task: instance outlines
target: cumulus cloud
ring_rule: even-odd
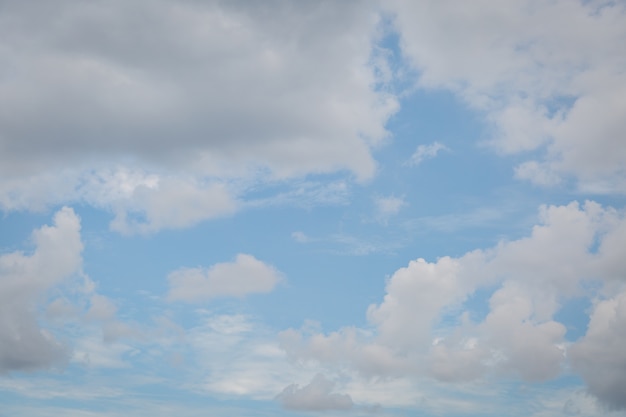
[[[377,61],[370,59],[379,35],[379,16],[371,11],[368,0],[334,4],[273,1],[262,5],[249,2],[184,2],[161,0],[125,4],[107,1],[15,4],[5,7],[0,22],[0,60],[11,63],[0,82],[0,204],[4,210],[30,209],[77,200],[109,209],[117,215],[112,228],[123,231],[147,231],[184,226],[234,210],[231,193],[223,189],[223,180],[251,176],[290,178],[311,173],[349,171],[359,179],[371,178],[376,168],[370,149],[388,135],[384,125],[398,107],[395,97],[378,88]],[[97,177],[132,171],[131,165],[138,175],[122,178],[105,178],[103,185]]]
[[[559,376],[568,356],[565,325],[555,318],[565,299],[583,296],[594,297],[596,292],[589,293],[590,283],[607,299],[596,304],[586,336],[568,351],[574,366],[587,381],[591,392],[615,407],[622,407],[619,373],[607,369],[621,369],[626,356],[618,348],[622,342],[618,329],[622,319],[624,278],[619,273],[625,266],[623,257],[618,256],[626,236],[626,220],[623,213],[590,201],[582,205],[574,202],[564,206],[545,206],[540,209],[540,222],[527,237],[502,242],[491,248],[472,251],[458,258],[443,257],[434,262],[419,259],[396,271],[388,280],[382,302],[370,305],[366,314],[372,329],[346,328],[327,334],[290,329],[281,334],[282,347],[292,356],[335,366],[348,366],[364,375],[405,376],[428,375],[443,381],[463,381],[479,378],[490,373],[506,374],[530,381],[544,381]],[[486,306],[469,303],[469,298],[479,289],[491,291]],[[474,319],[476,310],[488,310]],[[617,289],[622,296],[612,296]]]
[[[586,335],[569,349],[569,355],[574,369],[581,373],[588,386],[589,392],[598,397],[600,401],[612,409],[626,409],[626,354],[624,350],[626,339],[626,292],[622,292],[614,297],[597,302],[591,315]]]
[[[67,358],[67,349],[48,331],[38,324],[37,310],[38,304],[47,291],[79,271],[82,263],[81,253],[83,248],[80,235],[80,220],[71,208],[66,207],[58,211],[54,216],[53,225],[41,227],[33,232],[32,239],[35,247],[31,255],[18,251],[0,256],[0,372],[19,370],[30,370],[48,367]]]
[[[199,268],[185,268],[177,270],[169,274],[168,279],[170,286],[168,298],[171,301],[201,302],[212,298],[229,296],[234,297],[242,297],[248,294],[257,293],[269,293],[281,279],[281,273],[272,266],[261,261],[250,255],[244,254],[238,254],[233,262],[219,263],[207,269]]]
[[[472,107],[484,113],[493,130],[492,145],[503,153],[517,153],[532,150],[543,150],[541,160],[522,164],[517,170],[518,177],[544,185],[552,185],[562,178],[574,176],[582,189],[594,184],[594,189],[603,192],[626,192],[626,149],[622,144],[626,121],[622,116],[626,110],[625,90],[626,48],[626,10],[621,2],[573,2],[565,0],[543,3],[519,0],[499,4],[469,3],[463,1],[437,2],[395,0],[384,4],[395,15],[394,23],[402,39],[401,46],[404,54],[419,74],[418,85],[423,88],[443,88],[455,93]]]
[[[346,394],[333,393],[333,389],[336,384],[321,374],[317,374],[310,383],[302,387],[296,384],[289,385],[276,397],[286,409],[293,410],[311,411],[332,410],[347,410],[353,407],[353,403],[351,397]]]

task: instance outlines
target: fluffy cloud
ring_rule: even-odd
[[[347,410],[353,407],[353,403],[351,397],[346,394],[332,393],[335,383],[321,374],[317,374],[310,383],[302,387],[295,384],[289,385],[276,397],[286,409],[295,410],[317,411],[324,410]]]
[[[168,278],[170,285],[170,290],[167,298],[172,301],[200,302],[216,297],[232,296],[239,297],[254,293],[269,293],[281,279],[281,275],[279,271],[250,255],[244,254],[238,254],[234,262],[216,264],[208,269],[196,268],[183,268],[169,274]]]
[[[367,312],[369,322],[376,326],[381,343],[392,346],[402,352],[421,350],[430,346],[431,342],[431,330],[443,307],[457,301],[462,301],[468,290],[458,278],[459,261],[446,257],[434,263],[429,263],[422,259],[410,262],[408,267],[396,271],[389,280],[386,287],[386,294],[383,301],[380,305],[371,305]]]
[[[369,1],[307,3],[275,1],[263,4],[158,0],[128,3],[99,1],[88,4],[77,2],[15,4],[5,8],[0,19],[0,60],[10,63],[0,82],[0,203],[3,209],[32,209],[52,203],[79,200],[99,203],[118,215],[113,228],[132,231],[151,231],[166,227],[181,227],[231,211],[234,205],[218,179],[261,174],[276,179],[312,173],[347,170],[362,180],[371,177],[376,169],[370,150],[386,136],[385,123],[398,107],[395,98],[380,89],[371,49],[379,34],[379,16],[371,10]],[[94,173],[128,172],[131,165],[144,177],[136,184],[105,179],[105,184],[93,184]],[[137,224],[128,213],[146,220]]]
[[[385,4],[395,15],[394,21],[402,39],[402,50],[419,74],[419,85],[424,88],[442,88],[451,90],[473,107],[484,112],[494,131],[492,144],[503,153],[515,153],[538,149],[544,151],[541,159],[524,162],[517,170],[517,176],[546,186],[554,184],[564,177],[573,176],[578,179],[580,187],[595,192],[626,192],[626,149],[622,144],[626,121],[622,116],[626,110],[625,90],[626,48],[626,10],[621,2],[576,2],[561,0],[547,3],[517,0],[495,5],[489,2],[468,3],[461,0],[441,2],[396,0]]]
[[[597,302],[591,315],[587,333],[584,337],[569,349],[569,354],[574,369],[580,372],[588,385],[590,393],[594,394],[605,404],[614,409],[626,409],[626,356],[624,349],[626,338],[626,292],[622,292],[614,297]]]
[[[281,334],[282,347],[294,357],[355,369],[365,376],[379,375],[392,376],[429,375],[442,381],[461,381],[475,379],[492,372],[516,375],[526,381],[544,381],[559,375],[567,357],[566,326],[554,319],[564,301],[571,297],[594,297],[598,294],[609,294],[624,286],[623,268],[625,260],[615,254],[622,251],[626,220],[624,214],[588,201],[582,206],[575,202],[568,205],[542,207],[540,213],[541,223],[535,226],[529,236],[511,241],[503,241],[493,248],[469,252],[458,258],[442,257],[434,263],[419,259],[396,271],[388,280],[384,300],[368,307],[367,316],[372,329],[345,328],[327,335],[290,329]],[[622,295],[597,303],[586,336],[569,350],[575,369],[580,371],[589,384],[590,391],[600,399],[616,407],[622,407],[619,372],[603,372],[603,369],[622,369],[625,357],[619,348],[622,342],[618,329],[621,325],[624,301]],[[479,289],[492,291],[486,306],[477,305],[470,297]],[[479,312],[485,308],[482,318]]]
[[[0,372],[16,370],[28,370],[47,367],[67,358],[67,350],[54,338],[52,334],[38,324],[37,310],[38,304],[48,290],[79,271],[82,263],[81,253],[83,248],[80,235],[80,221],[71,208],[63,208],[55,214],[52,226],[45,226],[33,232],[34,251],[29,255],[19,251],[0,256]]]

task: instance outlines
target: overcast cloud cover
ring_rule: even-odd
[[[0,404],[10,416],[267,416],[271,415],[500,416],[626,416],[626,16],[625,1],[374,1],[208,1],[176,0],[91,1],[58,0],[0,3]]]

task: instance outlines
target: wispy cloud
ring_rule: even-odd
[[[419,145],[416,150],[411,157],[409,161],[409,165],[417,165],[421,164],[424,160],[435,158],[439,152],[444,151],[449,151],[449,148],[442,144],[438,142],[433,142],[432,144],[424,145]]]

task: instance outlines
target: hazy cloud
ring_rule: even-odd
[[[397,214],[407,204],[404,198],[392,196],[384,197],[381,196],[374,199],[377,215],[381,221],[386,222],[388,218]]]
[[[311,411],[332,410],[347,410],[353,407],[353,403],[351,397],[346,394],[333,393],[333,389],[336,384],[321,374],[317,374],[310,383],[302,387],[296,384],[289,385],[276,397],[286,409],[293,410]]]

